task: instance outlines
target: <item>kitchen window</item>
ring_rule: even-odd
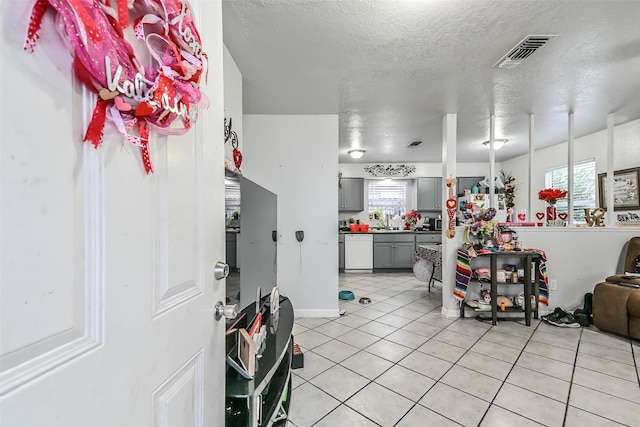
[[[596,207],[596,184],[595,159],[590,160],[574,164],[574,190],[569,192],[573,200],[574,222],[586,223],[584,209],[587,208],[592,209]],[[555,169],[550,169],[545,172],[545,187],[561,189],[567,191],[568,189],[568,169],[566,165]],[[559,199],[556,205],[559,210],[567,211],[568,207],[568,199]]]
[[[369,182],[368,189],[368,210],[371,215],[376,210],[382,211],[383,217],[401,215],[406,212],[406,199],[407,187],[406,183],[397,183],[393,182],[389,183],[384,181]]]

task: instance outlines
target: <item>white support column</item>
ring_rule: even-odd
[[[568,224],[569,226],[573,225],[574,218],[573,211],[574,173],[574,113],[570,112],[568,116],[568,148],[567,159],[568,175],[567,173],[568,181]]]
[[[612,113],[607,115],[607,175],[605,191],[606,197],[605,203],[607,207],[614,207],[614,179],[613,181],[614,173],[614,114]],[[615,221],[615,210],[612,208],[608,208],[605,217],[605,225],[614,225]]]
[[[495,137],[495,115],[491,113],[490,118],[490,157],[489,162],[490,166],[489,177],[489,206],[497,208],[497,206],[493,206],[494,197],[495,191],[495,178],[496,174],[495,169],[495,151],[494,147]]]
[[[535,217],[533,213],[534,207],[534,196],[537,201],[537,192],[533,188],[533,176],[534,154],[534,114],[529,114],[529,148],[528,171],[528,195],[527,216],[529,219],[528,221],[535,221]]]
[[[457,175],[456,169],[457,161],[456,153],[457,147],[457,114],[448,114],[443,117],[442,163],[442,197],[441,201],[442,205],[443,230],[442,237],[442,307],[441,311],[443,316],[448,317],[455,317],[459,315],[459,307],[453,296],[453,291],[455,287],[455,271],[457,251],[461,240],[458,235],[451,239],[446,236],[445,232],[449,220],[446,208],[446,201],[448,197],[448,193],[446,183],[446,178],[455,178]]]

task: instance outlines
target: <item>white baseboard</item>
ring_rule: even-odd
[[[339,317],[339,308],[333,309],[294,309],[294,313],[295,317]]]
[[[445,309],[443,306],[441,310],[441,315],[446,318],[459,318],[460,316],[460,311],[458,308],[452,309]]]

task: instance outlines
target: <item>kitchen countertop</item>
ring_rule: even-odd
[[[443,231],[426,231],[418,230],[414,231],[408,230],[371,230],[371,229],[367,232],[363,232],[339,231],[339,234],[441,234]]]

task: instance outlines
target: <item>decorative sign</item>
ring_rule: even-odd
[[[449,221],[445,234],[447,238],[451,238],[455,237],[455,227],[456,223],[455,218],[456,210],[457,206],[456,195],[454,188],[457,182],[457,179],[446,179],[446,186],[448,190],[448,199],[446,200],[446,204]]]
[[[185,134],[197,118],[199,107],[206,108],[209,102],[199,88],[200,79],[206,71],[206,59],[188,2],[184,0],[35,0],[24,49],[32,53],[40,36],[41,23],[46,11],[51,7],[59,15],[62,31],[73,51],[73,68],[76,76],[90,90],[99,95],[84,140],[92,143],[96,148],[101,144],[105,122],[108,118],[120,133],[132,144],[140,147],[146,173],[154,172],[148,151],[149,129],[165,135]],[[135,37],[155,61],[153,67],[143,67],[138,60],[133,46],[124,38],[123,31],[130,24],[130,15],[135,16],[133,21]]]
[[[238,148],[238,138],[236,132],[232,130],[232,120],[230,117],[228,124],[226,118],[224,120],[224,131],[225,143],[230,140],[233,151],[233,156],[234,164],[239,171],[242,163],[242,154]]]
[[[614,171],[614,210],[631,210],[640,209],[640,167]],[[599,187],[599,194],[600,206],[606,210],[606,189],[607,185],[606,180],[607,176],[606,172],[598,174]]]
[[[591,210],[588,208],[584,208],[585,216],[586,221],[589,226],[600,227],[604,226],[605,211],[602,207],[598,207],[598,208]]]
[[[364,167],[365,172],[369,173],[375,177],[383,176],[396,177],[405,177],[412,173],[414,173],[416,169],[415,166],[405,165],[404,164],[398,165],[393,165],[385,166],[378,164],[377,165],[369,166],[368,165]]]

